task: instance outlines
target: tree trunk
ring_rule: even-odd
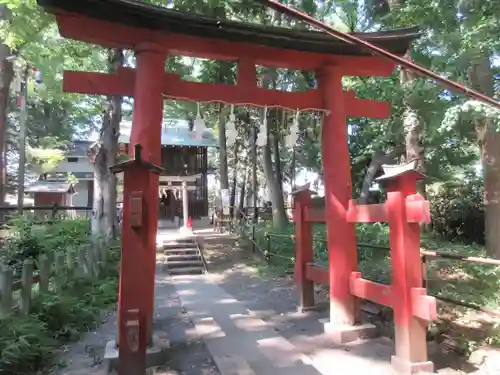
[[[484,183],[485,225],[485,233],[486,245],[488,253],[495,258],[500,259],[500,133],[497,132],[494,125],[487,119],[476,120],[474,124],[480,151],[481,164],[483,169]],[[470,85],[492,98],[494,94],[493,77],[489,54],[484,52],[479,55],[472,63],[468,73]]]
[[[297,148],[293,147],[292,152],[291,162],[290,169],[290,180],[291,189],[293,190],[295,189],[296,171],[296,149]]]
[[[282,228],[286,226],[288,221],[284,207],[284,201],[282,191],[282,186],[280,189],[279,182],[281,181],[273,169],[272,152],[272,147],[274,150],[276,146],[274,137],[270,139],[269,125],[274,123],[274,119],[271,115],[268,121],[268,141],[262,152],[263,158],[263,168],[269,194],[272,203],[273,225],[277,228]]]
[[[233,175],[230,194],[230,217],[234,217],[234,209],[236,201],[237,177],[238,178],[237,170],[238,168],[238,156],[239,144],[237,141],[234,146],[233,153],[234,151],[233,158],[234,162],[233,169]]]
[[[108,240],[112,236],[112,222],[106,208],[105,202],[109,201],[109,193],[110,175],[107,166],[107,151],[104,147],[101,142],[96,142],[89,148],[88,152],[89,160],[93,166],[94,178],[94,186],[93,207],[91,223],[91,231],[94,236],[98,236]]]
[[[401,66],[400,71],[400,84],[404,91],[403,100],[405,107],[402,117],[403,128],[405,137],[406,153],[406,161],[417,160],[417,168],[420,173],[425,173],[425,157],[423,144],[424,134],[424,125],[421,118],[418,113],[416,100],[417,98],[414,86],[416,77],[415,73]],[[404,0],[384,0],[373,3],[376,7],[376,13],[381,16],[385,16],[390,12],[398,12],[398,9],[404,4]],[[417,183],[417,191],[425,197],[425,180],[422,180]],[[404,56],[405,59],[411,61],[411,52],[409,49]]]
[[[250,168],[248,168],[248,160],[249,158],[247,156],[246,161],[246,167],[242,177],[242,181],[240,187],[239,201],[238,208],[238,213],[242,212],[244,208],[245,204],[246,188],[247,181],[249,180]]]
[[[406,152],[406,161],[417,160],[417,170],[422,173],[425,173],[425,159],[423,143],[424,135],[424,129],[422,121],[417,112],[416,106],[413,102],[413,91],[415,77],[413,73],[407,69],[401,67],[400,76],[400,81],[401,85],[406,91],[404,98],[405,107],[402,120],[404,129]],[[417,190],[421,195],[425,197],[425,180],[422,180],[417,183]],[[405,58],[411,62],[411,56],[410,51],[406,51]]]
[[[274,134],[271,138],[273,148],[273,152],[275,169],[275,177],[274,181],[275,185],[274,189],[276,192],[273,198],[273,221],[275,225],[280,228],[285,227],[288,223],[288,218],[286,213],[285,206],[283,190],[283,175],[281,165],[281,161],[279,149],[279,123],[276,118],[274,122]],[[281,125],[284,126],[285,119],[283,115]]]
[[[224,112],[221,107],[219,110],[219,146],[220,182],[220,189],[229,189],[228,163],[227,158],[226,132],[225,119]]]
[[[103,237],[107,239],[116,237],[117,221],[116,203],[117,197],[117,180],[115,175],[110,172],[109,167],[117,163],[119,128],[122,115],[121,109],[123,98],[119,96],[108,97],[108,104],[103,116],[103,122],[99,142],[92,145],[89,151],[89,156],[94,168],[94,193],[92,227],[92,233]],[[119,68],[123,66],[124,58],[122,49],[110,49],[108,52],[110,67],[110,72],[116,72]]]
[[[375,152],[370,163],[366,172],[363,180],[361,192],[358,201],[359,204],[369,204],[369,198],[370,188],[373,182],[375,177],[383,164],[388,164],[394,161],[395,158],[399,156],[405,152],[405,147],[401,145],[387,154],[380,150]]]
[[[14,76],[13,63],[8,58],[11,54],[11,49],[0,40],[0,206],[4,205],[5,200],[6,184],[7,180],[6,175],[6,140],[7,118],[7,110],[9,98],[10,88]],[[0,21],[7,21],[11,16],[6,4],[0,4]],[[2,218],[4,213],[0,213]]]

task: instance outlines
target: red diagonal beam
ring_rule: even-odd
[[[444,86],[457,91],[494,107],[500,110],[500,102],[479,92],[448,79],[426,68],[400,57],[355,36],[336,30],[322,22],[304,13],[283,4],[276,0],[258,0],[271,8],[281,13],[302,21],[319,29],[336,38],[344,41],[348,43],[353,43],[364,47],[371,52],[391,60],[411,70],[431,78],[435,80]]]

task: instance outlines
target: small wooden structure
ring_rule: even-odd
[[[72,198],[75,192],[73,185],[71,183],[51,181],[39,180],[25,189],[25,193],[33,193],[34,197],[34,206],[53,206],[72,207]],[[41,219],[45,217],[50,217],[51,213],[51,210],[37,210],[34,215]]]

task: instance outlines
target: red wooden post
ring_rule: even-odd
[[[142,367],[150,337],[147,330],[147,323],[152,321],[153,313],[151,301],[154,297],[154,285],[148,283],[152,273],[154,278],[154,270],[147,261],[151,250],[149,245],[150,221],[151,211],[157,210],[156,206],[150,205],[147,199],[150,195],[151,173],[160,174],[163,169],[141,159],[141,145],[135,145],[135,159],[110,167],[113,173],[124,172],[123,216],[122,227],[122,249],[120,271],[118,306],[118,335],[117,342],[119,346],[120,375],[137,374],[131,371]]]
[[[351,273],[357,270],[357,255],[355,231],[354,225],[347,221],[346,213],[348,208],[348,203],[352,195],[349,152],[344,95],[342,88],[342,75],[340,69],[328,66],[319,75],[319,81],[324,99],[324,106],[329,112],[323,120],[322,135],[322,154],[325,190],[325,219],[327,226],[327,233],[329,260],[330,294],[330,323],[327,330],[339,332],[347,329],[352,332],[352,326],[357,322],[358,310],[357,298],[351,294],[349,281]],[[345,342],[344,338],[338,339]]]
[[[163,105],[164,99],[162,93],[165,83],[162,78],[165,73],[164,63],[166,58],[166,52],[151,44],[142,44],[136,48],[136,62],[137,66],[134,90],[134,103],[130,144],[140,144],[143,148],[143,154],[145,159],[157,165],[161,165],[161,132],[163,116]],[[146,220],[143,240],[147,249],[140,261],[145,264],[145,270],[139,279],[147,291],[144,295],[144,304],[149,312],[144,327],[148,340],[152,340],[152,323],[154,307],[154,294],[156,259],[156,237],[158,221],[158,200],[159,176],[155,174],[149,174],[148,191],[144,193],[145,205],[149,208]],[[135,149],[130,147],[129,151],[132,157]]]
[[[299,188],[292,192],[293,198],[293,217],[295,229],[295,256],[296,260],[295,267],[295,274],[299,298],[299,303],[298,310],[304,312],[313,309],[315,304],[314,297],[314,283],[310,280],[306,278],[306,264],[314,261],[312,235],[312,223],[305,221],[304,213],[306,208],[311,204],[311,192],[309,189],[309,184]]]
[[[390,229],[390,238],[392,273],[392,293],[394,297],[392,301],[395,323],[396,354],[392,358],[393,367],[398,373],[411,374],[421,371],[433,372],[433,363],[428,361],[426,335],[428,321],[436,318],[436,303],[434,298],[426,295],[426,291],[422,286],[422,271],[420,253],[420,222],[426,222],[430,220],[428,212],[428,203],[416,194],[416,182],[424,176],[409,168],[405,171],[391,176],[391,169],[401,168],[384,166],[385,174],[382,179],[387,180],[388,195],[386,204]]]
[[[142,328],[140,324],[140,314],[138,309],[132,309],[124,312],[119,322],[119,332],[121,332],[122,342],[119,351],[119,360],[118,371],[119,375],[144,375],[146,372],[146,342],[143,336]]]

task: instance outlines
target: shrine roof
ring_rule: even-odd
[[[161,133],[161,142],[162,146],[173,146],[196,147],[218,147],[218,140],[209,129],[206,129],[201,138],[197,138],[196,133],[189,130],[188,121],[184,120],[168,119],[163,122]],[[120,134],[119,141],[120,143],[129,144],[131,131],[132,123],[128,121],[122,121],[120,125]]]
[[[74,193],[74,189],[72,184],[68,183],[59,182],[51,181],[45,181],[39,180],[25,189],[26,193],[70,193],[70,194]]]
[[[301,51],[337,55],[372,55],[360,46],[336,39],[322,32],[275,27],[232,21],[185,12],[178,11],[133,0],[80,0],[76,1],[62,0],[37,0],[38,4],[50,12],[55,13],[62,11],[110,22],[138,28],[192,36],[203,38],[216,39],[234,42],[242,42],[257,45]],[[367,33],[354,33],[352,34],[396,54],[404,54],[412,41],[420,38],[420,33],[417,27]]]

